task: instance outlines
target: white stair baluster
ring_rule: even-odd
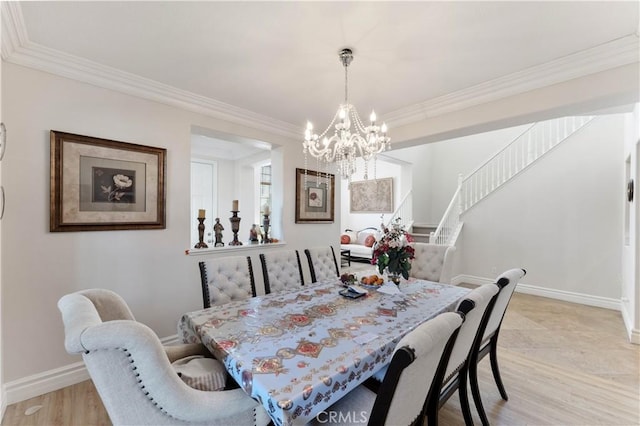
[[[458,187],[445,213],[436,230],[430,234],[430,242],[436,242],[440,244],[453,244],[462,225],[460,216],[500,186],[518,174],[536,160],[590,122],[594,117],[589,115],[579,117],[564,117],[533,124],[525,131],[474,171],[465,177],[458,176]],[[410,218],[412,213],[412,204],[403,201],[397,212],[404,218]]]

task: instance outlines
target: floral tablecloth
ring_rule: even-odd
[[[305,286],[299,291],[262,296],[217,306],[185,314],[179,322],[178,331],[184,342],[203,342],[216,357],[223,360],[228,371],[246,392],[262,404],[278,426],[305,424],[389,362],[397,342],[416,326],[445,311],[454,309],[458,302],[469,290],[465,288],[412,279],[401,283],[401,294],[390,295],[371,290],[368,295],[357,299],[350,299],[337,294],[342,288],[337,280]]]

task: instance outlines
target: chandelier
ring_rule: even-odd
[[[305,156],[305,169],[308,153],[320,162],[335,163],[342,177],[351,181],[351,177],[356,171],[356,158],[360,156],[364,161],[364,179],[368,180],[368,163],[373,157],[374,163],[377,154],[390,147],[390,139],[387,135],[387,126],[383,123],[380,127],[376,123],[376,116],[373,110],[370,116],[370,124],[365,126],[359,116],[355,107],[348,102],[348,67],[353,59],[353,51],[349,48],[344,48],[338,54],[345,71],[345,101],[340,106],[333,119],[327,127],[320,135],[313,133],[313,125],[308,121],[303,144],[303,152]],[[334,133],[330,137],[326,135],[333,127]]]

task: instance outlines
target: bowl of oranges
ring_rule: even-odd
[[[384,282],[384,278],[375,274],[372,275],[364,276],[363,276],[360,281],[360,285],[361,285],[366,288],[377,288],[381,286]]]

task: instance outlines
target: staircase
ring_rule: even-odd
[[[580,116],[576,117],[565,117],[532,124],[520,135],[467,176],[460,175],[457,189],[436,230],[430,234],[429,242],[434,244],[453,245],[461,231],[463,224],[460,218],[462,214],[471,208],[554,148],[560,143],[579,131],[593,120],[594,116]]]
[[[414,241],[427,243],[429,242],[431,233],[435,232],[438,226],[432,226],[425,224],[418,224],[414,223],[410,231],[411,236],[413,237]]]
[[[436,230],[437,226],[434,226],[426,224],[417,224],[413,222],[412,207],[412,191],[409,191],[403,198],[398,207],[385,224],[388,227],[398,219],[400,222],[411,235],[416,242],[423,242],[428,243],[432,232]]]
[[[413,224],[413,217],[412,213],[413,209],[412,200],[412,191],[410,190],[403,198],[394,212],[384,226],[388,227],[397,220],[406,228],[404,229],[410,230]],[[382,223],[384,223],[384,214],[382,218]]]

